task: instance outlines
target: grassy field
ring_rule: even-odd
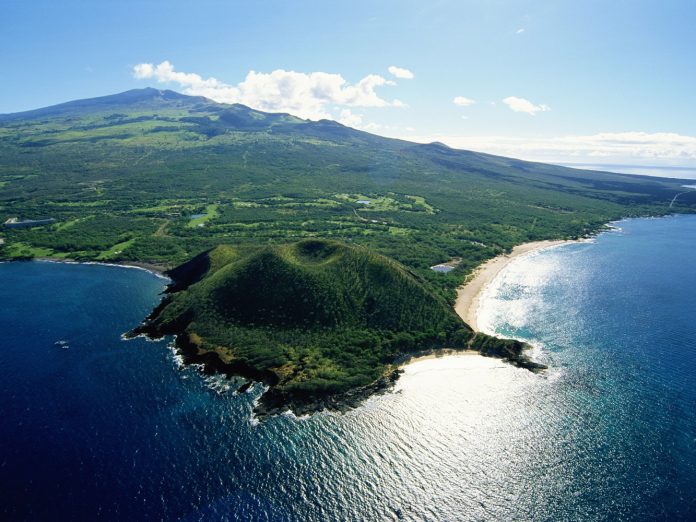
[[[218,216],[217,210],[218,206],[217,204],[211,204],[206,206],[204,213],[203,213],[197,217],[191,219],[187,224],[187,228],[193,228],[203,226],[208,222]]]

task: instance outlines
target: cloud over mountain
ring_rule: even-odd
[[[403,107],[404,103],[396,99],[388,100],[377,94],[377,89],[384,86],[395,86],[395,82],[375,74],[369,74],[354,84],[348,83],[340,74],[321,72],[304,73],[279,69],[266,73],[250,71],[244,80],[234,85],[225,83],[213,77],[205,78],[197,74],[177,71],[169,61],[164,61],[156,65],[149,63],[139,63],[133,67],[133,76],[138,79],[154,79],[162,83],[177,83],[185,94],[204,96],[218,102],[231,103],[241,103],[260,110],[271,112],[286,112],[308,119],[337,118],[332,112],[337,107]]]

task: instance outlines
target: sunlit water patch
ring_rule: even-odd
[[[599,491],[612,491],[609,481],[617,487],[608,517],[674,519],[692,520],[696,515],[696,395],[693,384],[696,379],[696,273],[696,216],[675,216],[659,219],[626,220],[591,243],[570,244],[536,253],[513,261],[489,288],[481,306],[479,323],[488,332],[526,340],[538,348],[533,355],[551,366],[550,373],[559,376],[554,403],[563,402],[563,408],[577,412],[575,431],[582,433],[591,425],[587,420],[596,418],[596,426],[577,440],[597,452],[586,464],[593,474],[612,470]]]

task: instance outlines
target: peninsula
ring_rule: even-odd
[[[176,344],[187,363],[202,363],[208,371],[240,376],[268,385],[255,410],[258,417],[290,409],[298,415],[324,409],[342,410],[357,405],[364,398],[389,386],[398,376],[398,361],[408,356],[442,348],[476,350],[485,355],[503,358],[516,365],[535,371],[545,367],[528,360],[523,343],[475,333],[452,309],[446,301],[429,290],[418,276],[399,263],[363,248],[325,240],[306,240],[291,244],[260,248],[245,252],[230,246],[219,246],[170,271],[172,282],[164,300],[132,335],[145,334],[152,337],[177,335]]]

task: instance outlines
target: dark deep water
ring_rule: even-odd
[[[552,369],[543,377],[477,356],[448,357],[411,364],[393,393],[370,399],[365,406],[346,415],[322,414],[300,420],[284,415],[259,425],[250,419],[252,403],[262,390],[240,395],[227,391],[224,380],[203,378],[192,368],[181,370],[165,342],[121,341],[120,334],[138,323],[157,301],[165,282],[144,271],[96,265],[71,265],[37,262],[0,264],[0,519],[130,520],[147,518],[181,520],[696,520],[696,215],[620,222],[621,231],[601,235],[592,243],[567,245],[519,259],[501,274],[482,306],[480,323],[490,329],[532,340]],[[53,343],[66,340],[68,349]]]

